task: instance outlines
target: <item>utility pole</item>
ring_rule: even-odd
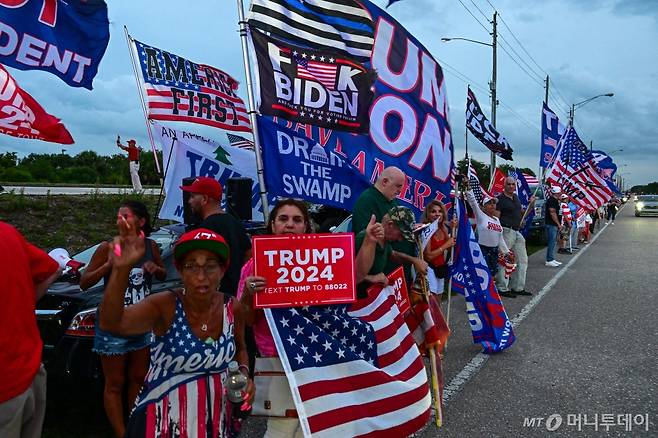
[[[496,93],[497,71],[497,11],[494,11],[493,19],[492,23],[493,27],[492,36],[493,61],[492,80],[490,83],[491,97],[491,122],[494,128],[496,127],[496,116],[497,98]],[[493,181],[496,165],[496,156],[494,152],[491,152],[490,181]]]
[[[547,104],[548,104],[549,96],[549,77],[547,74],[545,82],[545,98],[544,102]]]
[[[590,152],[594,151],[593,150],[593,140],[590,140]]]

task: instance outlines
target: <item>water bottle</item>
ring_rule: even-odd
[[[228,376],[226,380],[227,398],[233,403],[237,405],[242,405],[243,401],[243,392],[246,388],[249,378],[239,371],[239,365],[237,361],[230,361],[228,368]]]

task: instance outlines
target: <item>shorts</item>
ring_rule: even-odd
[[[153,336],[152,332],[143,334],[124,337],[114,335],[99,328],[98,324],[96,324],[95,331],[94,344],[92,350],[100,355],[122,355],[130,352],[139,350],[150,346],[153,340]]]

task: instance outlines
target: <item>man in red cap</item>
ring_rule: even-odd
[[[232,215],[226,213],[221,207],[221,201],[223,190],[221,185],[216,179],[208,177],[197,177],[191,185],[179,187],[183,190],[190,193],[188,203],[193,213],[202,219],[196,227],[209,229],[219,234],[226,240],[231,252],[231,262],[221,282],[221,291],[236,297],[238,283],[241,269],[245,261],[251,257],[251,241],[242,223]]]
[[[139,176],[140,165],[139,164],[139,157],[141,148],[137,147],[135,139],[128,140],[128,146],[122,145],[120,141],[120,137],[117,137],[117,146],[123,150],[128,151],[129,166],[131,181],[133,186],[133,190],[138,192],[142,191],[142,187],[141,182]]]

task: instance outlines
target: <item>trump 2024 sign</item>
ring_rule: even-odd
[[[255,275],[267,278],[265,290],[255,294],[255,308],[276,307],[297,307],[311,305],[322,305],[352,302],[356,300],[354,260],[354,237],[352,233],[287,235],[267,236],[254,236],[252,244],[255,264]]]

